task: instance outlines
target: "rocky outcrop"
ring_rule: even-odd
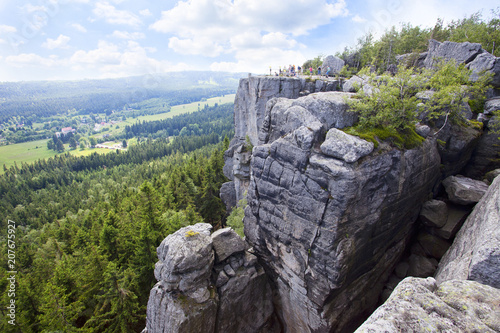
[[[265,77],[251,76],[241,80],[235,99],[234,117],[235,135],[230,144],[229,148],[225,153],[225,160],[224,173],[231,181],[225,184],[221,190],[221,197],[228,208],[233,206],[242,199],[248,187],[250,176],[250,159],[252,146],[259,144],[259,133],[265,119],[266,104],[270,99],[283,97],[292,100],[304,95],[317,92],[333,91],[338,88],[338,82],[318,80],[311,82],[305,79],[277,77]]]
[[[465,169],[464,174],[469,177],[477,179],[481,179],[487,172],[500,168],[500,143],[498,130],[500,129],[500,119],[498,116],[494,116],[488,119],[485,125],[485,129],[476,146],[472,153],[471,158]],[[500,108],[500,98],[499,103],[497,107]]]
[[[469,162],[474,151],[481,137],[481,131],[475,128],[462,126],[448,122],[436,136],[437,140],[439,144],[438,147],[443,166],[442,169],[443,176],[446,177],[460,173]],[[441,127],[443,124],[437,124],[436,127]]]
[[[468,68],[473,71],[471,78],[474,81],[478,79],[479,75],[482,71],[487,71],[493,73],[491,84],[496,87],[500,87],[500,58],[496,57],[485,51],[483,53],[479,54],[473,61],[469,63]]]
[[[446,61],[453,60],[460,64],[462,63],[467,64],[474,60],[478,55],[484,52],[484,51],[479,43],[468,43],[470,42],[459,43],[447,41],[441,43],[433,39],[429,40],[429,48],[424,62],[425,68],[431,68],[435,66],[435,64],[441,60]]]
[[[422,279],[418,278],[406,278],[396,288],[388,300],[369,317],[355,332],[359,333],[386,332],[500,332],[500,319],[498,305],[500,297],[500,290],[472,281],[450,280],[438,285],[433,278]]]
[[[155,267],[155,276],[158,282],[151,291],[147,309],[147,324],[146,331],[150,333],[161,332],[249,332],[279,332],[279,327],[273,314],[272,293],[266,276],[256,257],[247,251],[245,242],[230,228],[223,229],[211,234],[212,225],[204,223],[183,228],[164,239],[157,250],[159,260]]]
[[[500,287],[500,179],[497,177],[490,186],[488,190],[477,205],[470,216],[468,217],[455,239],[452,246],[441,260],[436,276],[438,282],[455,279],[467,279],[472,280],[498,288]]]
[[[330,55],[324,59],[324,60],[322,64],[322,68],[325,74],[326,74],[327,69],[329,66],[331,71],[330,71],[329,75],[332,75],[339,74],[345,64],[344,60],[341,59],[337,57]]]
[[[404,152],[382,144],[371,155],[366,150],[359,159],[347,157],[359,147],[359,143],[338,139],[347,153],[335,157],[324,145],[335,144],[335,136],[325,136],[328,130],[348,126],[356,120],[346,109],[345,98],[350,98],[348,93],[314,94],[294,100],[278,99],[269,101],[266,107],[266,114],[258,144],[253,148],[250,186],[248,192],[248,206],[245,211],[245,234],[258,257],[262,259],[276,292],[276,302],[286,331],[315,332],[342,330],[355,316],[375,305],[384,282],[396,264],[407,242],[412,226],[418,215],[420,208],[437,181],[440,161],[435,141],[427,139],[421,147]]]

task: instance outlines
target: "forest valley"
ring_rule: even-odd
[[[155,134],[152,128],[160,132],[196,119],[196,130],[174,138],[147,139],[125,151],[79,157],[63,154],[31,164],[16,165],[7,169],[0,178],[1,216],[0,222],[6,231],[8,219],[17,222],[16,239],[17,255],[16,326],[9,325],[7,320],[1,320],[0,327],[1,332],[36,332],[60,330],[66,332],[138,332],[145,326],[146,306],[150,289],[156,282],[153,273],[156,256],[156,248],[166,236],[184,226],[204,221],[218,228],[224,223],[225,208],[218,196],[220,187],[227,180],[223,174],[223,151],[227,148],[232,131],[233,104],[223,104],[167,120],[134,126],[130,132]],[[6,291],[9,283],[6,266],[2,265],[0,272],[0,290]],[[7,245],[4,238],[0,257],[7,264]],[[2,292],[2,304],[8,304],[8,292]],[[2,306],[2,317],[6,318],[7,308]]]

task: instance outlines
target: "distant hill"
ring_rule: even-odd
[[[140,102],[147,99],[160,97],[168,100],[170,105],[182,104],[213,96],[235,92],[240,78],[247,74],[237,73],[198,71],[186,71],[112,79],[69,81],[41,81],[19,82],[0,82],[0,124],[14,116],[35,117],[45,117],[63,113],[74,108],[81,114],[100,113],[107,109],[114,109],[121,108],[129,103]]]

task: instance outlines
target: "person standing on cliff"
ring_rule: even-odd
[[[318,75],[321,76],[321,67],[318,67],[317,71],[318,69]]]
[[[329,75],[329,74],[331,70],[330,66],[328,66],[327,69],[326,74],[325,74],[328,79]]]

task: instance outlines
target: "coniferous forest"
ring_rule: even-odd
[[[23,164],[4,169],[4,174],[0,176],[1,224],[6,229],[9,220],[15,221],[17,285],[15,292],[18,306],[16,310],[16,326],[9,325],[7,320],[1,320],[0,332],[138,332],[144,328],[147,302],[150,290],[156,281],[153,274],[157,247],[166,236],[184,226],[204,221],[219,227],[223,222],[226,210],[219,197],[219,187],[227,180],[222,172],[224,152],[232,135],[232,103],[205,108],[197,112],[150,124],[140,123],[124,132],[149,137],[125,151],[79,157],[63,154],[31,164]],[[8,303],[8,271],[3,265],[0,274],[0,286],[4,304]],[[1,261],[7,263],[8,243],[2,241]],[[184,133],[169,139],[167,131],[184,128]],[[6,316],[8,310],[2,306],[2,318]]]

